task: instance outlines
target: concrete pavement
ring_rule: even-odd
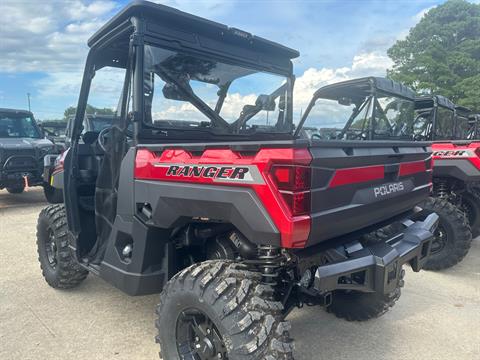
[[[41,188],[19,195],[12,195],[0,190],[0,360],[46,359],[50,360],[71,359],[158,359],[158,349],[154,341],[154,308],[159,296],[129,297],[98,278],[90,275],[79,288],[67,291],[57,291],[48,287],[41,275],[38,265],[35,242],[35,229],[38,213],[45,204]],[[455,268],[440,272],[422,272],[418,274],[407,271],[405,288],[397,305],[383,317],[366,323],[351,323],[338,319],[319,308],[306,308],[293,311],[289,318],[293,327],[292,334],[296,340],[296,360],[345,359],[359,360],[406,359],[480,359],[480,240],[476,239],[468,257]]]

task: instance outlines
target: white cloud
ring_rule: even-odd
[[[294,97],[294,110],[297,115],[301,110],[305,108],[316,90],[323,86],[341,81],[362,77],[371,76],[385,76],[387,69],[393,64],[387,55],[381,52],[372,52],[370,53],[362,53],[354,56],[351,66],[338,68],[310,68],[305,71],[304,74],[298,77],[295,84]]]
[[[9,0],[2,0],[0,4],[0,14],[8,14],[8,22],[3,22],[0,26],[0,51],[2,58],[0,65],[0,72],[12,73],[21,72],[40,72],[63,71],[81,68],[87,51],[86,41],[106,20],[111,11],[116,7],[115,2],[101,0],[91,1],[83,0],[63,1],[47,0],[35,2],[30,1],[26,2]]]

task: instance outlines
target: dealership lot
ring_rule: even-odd
[[[33,189],[21,195],[12,195],[0,190],[0,359],[155,359],[158,350],[154,342],[154,309],[158,296],[130,297],[91,275],[79,288],[68,291],[55,291],[47,286],[40,274],[35,247],[35,226],[38,213],[45,204],[42,189]],[[289,317],[293,325],[292,334],[296,340],[296,360],[332,359],[480,359],[480,239],[476,239],[467,258],[455,268],[440,272],[424,272],[416,277],[407,273],[404,291],[399,303],[385,316],[367,323],[351,323],[340,320],[318,308],[305,308],[294,311]]]

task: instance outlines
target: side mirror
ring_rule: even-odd
[[[270,97],[269,95],[262,94],[261,93],[256,100],[255,107],[259,107],[263,110],[268,111],[275,111],[276,107],[276,105],[275,100]]]

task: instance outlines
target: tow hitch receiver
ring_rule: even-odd
[[[356,250],[350,254],[350,259],[318,267],[315,274],[314,285],[315,290],[322,293],[340,289],[367,292],[377,292],[387,294],[394,290],[402,276],[402,264],[409,263],[415,272],[420,271],[428,259],[434,232],[438,222],[438,216],[434,213],[429,215],[422,221],[407,221],[404,231],[383,242],[366,247],[357,242],[348,247]]]

